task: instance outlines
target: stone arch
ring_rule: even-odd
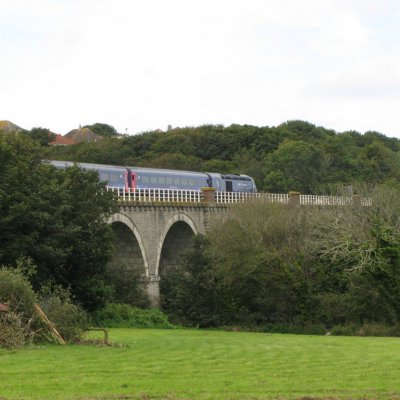
[[[149,276],[149,270],[147,257],[141,236],[137,228],[131,219],[123,213],[112,214],[109,222],[112,226],[115,234],[116,234],[115,251],[113,258],[113,262],[119,258],[129,267],[139,272],[147,277]]]
[[[199,231],[192,219],[184,213],[178,213],[168,221],[161,236],[157,252],[156,271],[156,275],[161,275],[171,268],[175,268],[181,259],[183,253],[190,246],[192,237],[198,235]]]

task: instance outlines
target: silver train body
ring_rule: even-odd
[[[100,181],[107,182],[108,186],[112,187],[125,188],[126,190],[145,189],[174,189],[199,190],[204,187],[214,187],[216,191],[239,192],[257,192],[254,180],[250,176],[244,175],[209,173],[186,171],[162,169],[132,167],[116,166],[86,163],[77,163],[78,166],[84,170],[93,170],[98,172]],[[67,168],[73,166],[74,162],[52,160],[48,162],[57,168]]]

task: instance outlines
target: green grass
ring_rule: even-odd
[[[189,330],[156,330],[112,329],[109,336],[114,342],[127,345],[122,347],[98,347],[94,345],[47,346],[15,351],[0,350],[0,398],[13,399],[237,399],[286,398],[312,397],[400,399],[400,338],[375,338],[312,336]]]

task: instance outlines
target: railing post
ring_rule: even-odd
[[[209,204],[214,204],[216,203],[215,194],[215,188],[211,187],[204,187],[200,190],[202,190],[203,196],[203,202]]]
[[[296,191],[289,191],[289,205],[293,206],[297,206],[300,205],[300,197],[301,193]]]
[[[354,194],[352,197],[352,205],[357,207],[361,207],[362,203],[361,205],[361,196],[358,194]]]

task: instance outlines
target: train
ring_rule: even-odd
[[[87,163],[76,163],[82,170],[93,170],[98,173],[100,181],[106,182],[108,186],[133,191],[137,189],[171,189],[200,190],[205,187],[213,187],[216,191],[235,192],[258,192],[253,178],[247,175],[237,174],[225,174],[174,170],[164,169],[133,167],[117,166]],[[72,162],[66,161],[49,160],[48,162],[57,168],[64,169],[76,164]]]

